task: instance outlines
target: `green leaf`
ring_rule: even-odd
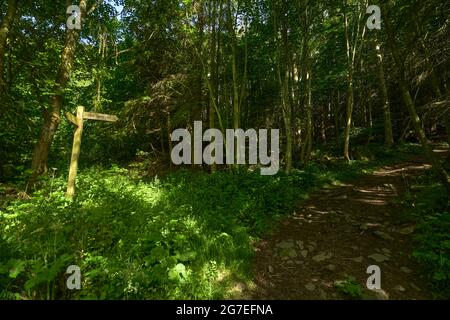
[[[185,265],[180,263],[181,264],[178,264],[174,267],[170,269],[168,275],[169,275],[169,279],[172,280],[176,281],[176,280],[180,281],[180,282],[184,280],[186,275],[186,269]]]
[[[7,265],[9,266],[9,277],[14,279],[18,277],[17,276],[25,270],[25,268],[26,262],[22,260],[10,259],[12,260],[9,260]]]

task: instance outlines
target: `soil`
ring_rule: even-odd
[[[433,295],[421,266],[411,256],[413,249],[413,237],[416,226],[405,218],[405,208],[399,199],[408,189],[411,176],[420,174],[431,167],[420,159],[414,159],[405,163],[384,167],[371,174],[358,179],[354,182],[324,189],[311,195],[308,199],[302,202],[293,216],[280,223],[273,232],[258,243],[254,266],[254,285],[245,290],[242,297],[250,299],[286,300],[335,299],[351,299],[352,297],[336,289],[336,282],[354,278],[362,291],[357,299],[433,299]],[[368,267],[374,265],[379,266],[381,270],[381,290],[368,290],[366,283],[371,274],[367,274]]]

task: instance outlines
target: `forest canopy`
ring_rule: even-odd
[[[83,292],[83,297],[112,298],[223,297],[221,290],[207,293],[208,272],[224,272],[211,261],[222,261],[224,268],[242,276],[248,271],[252,240],[263,234],[276,218],[293,212],[297,198],[334,181],[364,174],[381,163],[402,157],[412,149],[429,165],[429,183],[444,200],[450,193],[449,157],[436,150],[436,145],[449,147],[450,139],[450,5],[444,0],[350,0],[328,1],[292,0],[92,0],[66,1],[0,0],[0,226],[6,230],[0,238],[0,294],[34,298],[72,297],[57,284],[63,266],[74,259],[93,272],[88,280],[102,289]],[[191,132],[194,140],[195,123],[203,123],[203,130],[215,129],[216,139],[228,129],[259,133],[279,129],[279,173],[271,177],[256,177],[251,174],[261,166],[254,161],[240,161],[239,152],[251,152],[250,147],[243,151],[234,142],[227,154],[227,138],[220,144],[223,161],[195,162],[196,148],[184,145],[184,166],[174,162],[171,156],[176,146],[173,133],[179,128]],[[65,235],[78,234],[75,226],[54,235],[62,245],[51,249],[42,234],[42,246],[52,258],[32,256],[39,248],[29,236],[8,228],[10,213],[30,232],[40,237],[40,223],[51,230],[51,214],[62,224],[99,226],[101,242],[91,246],[92,234],[83,234],[83,244],[66,244]],[[132,270],[117,282],[118,290],[105,286],[100,269],[106,265],[121,271],[129,251]],[[418,255],[435,267],[438,282],[450,281],[450,256],[439,267],[437,256]],[[2,279],[2,267],[10,263],[20,270],[28,268],[40,277]],[[65,197],[67,177],[73,173],[74,158],[80,171],[75,199]],[[78,122],[80,107],[98,121],[81,120],[82,136]],[[448,231],[442,233],[440,252],[448,252]],[[155,271],[151,279],[139,272],[141,264]],[[206,246],[203,261],[192,263],[201,246]],[[103,229],[112,217],[114,230]],[[102,252],[103,245],[115,247],[109,253]],[[10,244],[22,241],[23,249]],[[128,224],[120,216],[132,216]],[[130,283],[141,283],[135,287],[124,288]],[[115,198],[120,208],[111,208]],[[104,211],[113,212],[112,216],[102,215]],[[221,193],[215,201],[212,192]],[[140,231],[149,237],[139,238]]]

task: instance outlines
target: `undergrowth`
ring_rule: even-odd
[[[293,213],[299,200],[310,192],[323,186],[354,178],[369,171],[380,163],[356,162],[347,163],[332,161],[327,163],[313,163],[288,175],[281,173],[274,177],[261,176],[258,172],[240,171],[233,174],[226,172],[211,174],[181,170],[162,178],[145,181],[131,170],[115,167],[110,169],[92,168],[80,171],[77,182],[78,195],[72,202],[65,197],[66,173],[41,181],[43,187],[29,198],[0,203],[0,299],[220,299],[232,297],[234,284],[252,279],[251,268],[254,242],[281,218]],[[69,291],[66,286],[67,268],[71,265],[78,265],[83,273],[81,290]]]
[[[434,288],[438,298],[450,298],[450,202],[446,191],[436,179],[431,170],[429,170],[423,175],[413,178],[411,185],[411,189],[404,198],[405,202],[409,207],[409,213],[411,218],[419,222],[415,238],[416,245],[413,255],[425,268],[429,277],[430,282]]]

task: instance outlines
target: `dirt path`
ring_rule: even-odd
[[[410,256],[412,251],[412,235],[415,229],[414,225],[404,223],[402,205],[397,201],[407,188],[408,178],[430,167],[418,161],[385,167],[352,183],[319,191],[301,204],[295,215],[282,223],[274,232],[258,244],[255,265],[255,287],[249,290],[246,295],[249,299],[337,299],[348,298],[335,288],[335,282],[345,280],[352,276],[360,285],[363,290],[363,298],[392,299],[433,299],[421,269]],[[382,292],[375,293],[366,289],[366,283],[369,276],[366,269],[372,265],[378,265],[381,269]]]

